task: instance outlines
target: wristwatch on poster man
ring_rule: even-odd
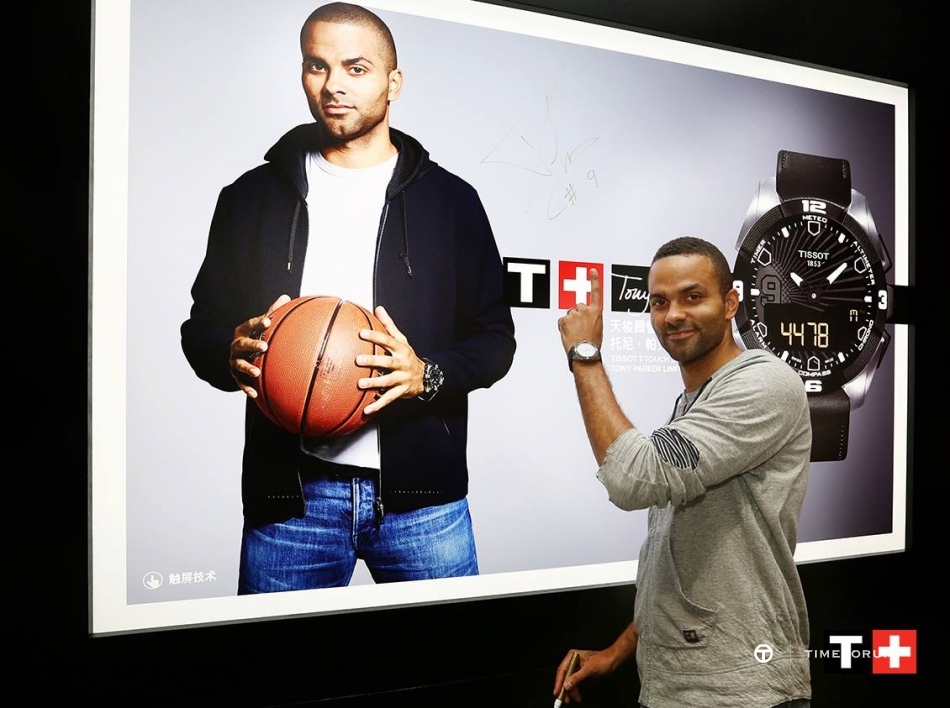
[[[852,188],[849,161],[782,150],[778,154],[776,176],[760,183],[737,240],[738,254],[734,271],[741,302],[735,322],[746,347],[767,349],[782,359],[802,377],[807,392],[813,432],[812,461],[844,460],[847,454],[851,410],[863,404],[873,376],[888,347],[890,336],[885,328],[892,305],[893,288],[884,279],[892,264],[863,195]]]
[[[440,366],[433,361],[427,358],[422,359],[424,364],[423,383],[424,391],[417,396],[421,400],[427,402],[432,400],[440,390],[444,382],[444,375]]]

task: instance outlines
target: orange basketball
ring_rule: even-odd
[[[360,378],[379,375],[379,370],[356,366],[355,361],[357,354],[386,354],[384,348],[358,338],[361,328],[386,332],[385,327],[372,313],[357,304],[330,296],[307,296],[295,299],[275,310],[270,317],[272,325],[260,334],[260,339],[268,343],[268,349],[253,362],[262,370],[256,384],[258,395],[255,400],[262,412],[273,422],[291,432],[312,437],[337,437],[353,433],[368,421],[362,410],[376,398],[376,389],[360,390],[356,384]]]

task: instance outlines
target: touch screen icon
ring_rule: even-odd
[[[150,571],[144,575],[142,581],[145,588],[151,590],[155,590],[162,586],[164,581],[162,574],[155,571]]]

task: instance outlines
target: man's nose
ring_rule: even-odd
[[[667,321],[677,322],[683,320],[685,316],[684,309],[672,301],[667,308],[666,317]]]
[[[323,92],[332,95],[341,94],[345,93],[343,86],[342,77],[340,71],[329,70],[327,73],[327,79],[323,87]]]

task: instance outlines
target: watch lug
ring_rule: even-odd
[[[885,273],[891,269],[892,265],[886,246],[877,229],[866,198],[862,193],[852,189],[852,200],[848,210],[848,215],[858,223],[868,236],[876,253],[880,259]]]

